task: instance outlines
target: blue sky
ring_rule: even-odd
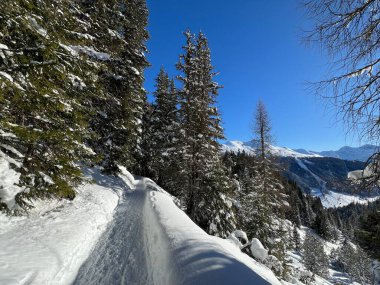
[[[172,77],[176,75],[175,65],[184,43],[182,32],[188,29],[195,33],[202,31],[208,37],[212,55],[212,61],[216,71],[221,73],[214,79],[224,87],[221,91],[217,102],[223,118],[226,139],[247,141],[252,138],[250,127],[256,103],[260,99],[266,104],[271,121],[276,145],[314,150],[325,150],[336,149],[344,145],[357,145],[357,140],[351,136],[347,136],[344,128],[335,115],[335,111],[328,102],[313,95],[308,88],[307,81],[317,81],[327,73],[327,59],[317,47],[310,47],[302,43],[300,36],[305,25],[305,16],[298,0],[232,0],[147,0],[150,13],[149,24],[150,39],[148,43],[148,59],[152,66],[146,70],[146,89],[151,93],[154,89],[154,80],[162,64]]]

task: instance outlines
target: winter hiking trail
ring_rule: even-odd
[[[115,210],[114,217],[101,237],[87,260],[83,263],[73,284],[142,284],[146,285],[155,284],[159,285],[192,284],[246,284],[253,281],[255,285],[267,284],[280,284],[271,271],[242,253],[229,241],[207,235],[204,231],[199,228],[180,210],[176,207],[169,195],[151,180],[146,178],[134,178],[124,169],[120,177],[125,183],[125,189]]]

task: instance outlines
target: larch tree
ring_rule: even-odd
[[[331,58],[331,75],[325,79],[315,84],[315,90],[325,98],[330,99],[347,125],[349,130],[356,130],[360,138],[378,145],[380,137],[380,68],[380,58],[379,54],[380,44],[380,28],[379,21],[380,6],[378,0],[360,0],[356,1],[334,0],[306,1],[305,6],[307,12],[314,24],[313,28],[306,33],[306,38],[309,42],[321,44]],[[380,152],[378,151],[368,161],[371,166],[372,173],[364,181],[366,186],[378,183],[380,176]]]
[[[266,247],[274,248],[273,241],[277,234],[275,233],[281,229],[273,223],[274,220],[282,217],[281,209],[285,203],[285,196],[283,193],[283,188],[270,153],[270,144],[272,139],[271,132],[271,127],[268,114],[263,103],[259,100],[254,118],[253,129],[254,141],[256,148],[256,162],[252,169],[249,180],[245,182],[245,194],[242,199],[244,227],[248,233],[252,236],[260,239]]]

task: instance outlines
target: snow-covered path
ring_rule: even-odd
[[[8,217],[0,214],[0,284],[14,285],[35,284],[67,285],[72,284],[93,284],[196,285],[253,284],[258,285],[281,284],[270,270],[241,252],[238,246],[229,240],[223,239],[209,235],[192,222],[190,218],[176,206],[171,196],[149,179],[133,177],[125,168],[121,168],[122,172],[118,177],[104,175],[97,169],[84,169],[86,177],[97,183],[87,183],[79,188],[77,198],[73,201],[50,201],[38,202],[28,217]]]
[[[144,284],[167,285],[186,284],[190,285],[215,284],[245,284],[250,283],[258,285],[280,284],[271,271],[256,262],[244,254],[229,241],[208,235],[198,227],[180,210],[176,206],[169,195],[149,179],[143,178],[134,181],[125,173],[119,177],[126,181],[126,185],[133,185],[125,190],[117,208],[113,220],[87,260],[82,266],[73,284]]]
[[[148,273],[146,257],[144,253],[144,224],[140,222],[143,221],[143,211],[147,193],[146,194],[144,180],[142,180],[136,185],[135,189],[125,190],[114,215],[114,218],[106,231],[102,236],[90,256],[80,269],[74,284],[152,284]]]

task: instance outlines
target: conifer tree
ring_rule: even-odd
[[[300,236],[298,232],[296,224],[295,226],[294,224],[292,234],[292,238],[294,249],[295,251],[300,252],[301,250],[301,241]]]
[[[153,174],[153,178],[163,187],[174,194],[175,190],[171,183],[172,178],[177,170],[176,157],[175,153],[179,139],[178,130],[179,132],[179,118],[177,106],[179,103],[177,91],[174,85],[174,82],[167,74],[162,67],[156,80],[156,91],[154,92],[155,102],[153,106],[153,111],[151,119],[151,132],[152,156],[151,167]]]
[[[21,174],[19,185],[24,190],[16,195],[15,204],[9,206],[18,211],[29,207],[28,200],[32,198],[40,198],[53,196],[73,199],[75,195],[73,188],[81,179],[81,173],[76,163],[84,156],[85,148],[81,148],[86,125],[86,114],[85,105],[90,94],[87,79],[83,79],[90,69],[86,62],[77,62],[73,56],[74,51],[67,46],[84,41],[74,34],[76,22],[76,4],[69,5],[69,1],[27,1],[1,1],[0,6],[1,13],[0,20],[0,96],[1,111],[0,122],[2,152],[12,157],[12,167]]]
[[[303,255],[305,267],[312,272],[322,277],[328,277],[328,257],[324,251],[324,247],[322,242],[312,235],[308,233],[305,238],[302,248]]]
[[[17,194],[15,209],[19,206],[28,207],[28,199],[39,197],[54,196],[68,198],[75,198],[74,186],[81,181],[81,172],[78,163],[93,157],[93,152],[88,146],[93,148],[107,170],[111,172],[116,171],[118,163],[130,166],[135,165],[134,161],[139,154],[142,115],[146,100],[146,92],[142,87],[143,71],[147,64],[144,54],[145,49],[147,14],[145,0],[123,1],[97,1],[93,0],[79,1],[59,0],[55,1],[18,0],[0,2],[0,99],[1,109],[0,124],[2,152],[13,159],[11,167],[21,174],[19,186],[24,190]]]
[[[349,274],[352,281],[355,281],[361,284],[372,284],[374,279],[374,273],[371,267],[372,261],[360,246],[353,244],[347,240],[345,240],[341,248],[337,252],[337,260],[341,270]]]
[[[225,236],[235,228],[235,218],[232,211],[232,204],[228,196],[232,188],[232,184],[227,177],[219,155],[220,148],[218,140],[223,138],[223,130],[220,125],[221,119],[218,111],[215,105],[219,87],[212,78],[216,75],[211,64],[210,50],[205,34],[199,33],[197,37],[189,32],[185,33],[187,45],[183,48],[185,53],[181,55],[177,68],[182,74],[177,78],[182,82],[182,87],[179,91],[180,100],[181,136],[179,155],[178,161],[182,170],[178,175],[177,181],[181,181],[183,191],[180,195],[185,205],[188,215],[203,228],[211,233]]]
[[[145,44],[148,37],[146,29],[148,13],[145,0],[119,1],[98,1],[90,0],[81,2],[84,12],[84,16],[88,15],[91,25],[94,46],[99,51],[91,59],[98,64],[102,64],[103,68],[99,72],[98,84],[103,88],[91,104],[95,112],[91,122],[91,128],[94,134],[88,141],[91,146],[101,157],[101,162],[106,172],[113,173],[118,171],[117,163],[141,173],[141,168],[137,161],[141,160],[141,141],[143,112],[146,105],[146,93],[142,85],[144,80],[143,71],[148,64],[144,54],[146,50]]]

